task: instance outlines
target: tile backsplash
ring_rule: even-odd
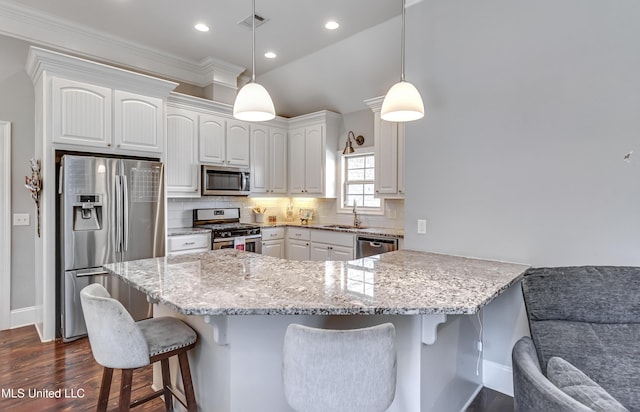
[[[287,206],[291,203],[294,211],[294,221],[298,222],[298,212],[300,208],[313,208],[315,213],[311,223],[334,224],[353,224],[353,215],[349,213],[337,213],[336,199],[296,198],[276,198],[226,197],[203,197],[191,199],[172,198],[168,199],[167,217],[169,228],[192,227],[192,221],[193,209],[208,208],[240,208],[241,221],[247,223],[254,222],[253,206],[266,207],[266,216],[276,216],[277,222],[285,222]],[[404,199],[390,199],[385,201],[385,215],[360,215],[363,226],[391,228],[402,228],[404,217]]]

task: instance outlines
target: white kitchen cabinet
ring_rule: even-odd
[[[287,194],[286,164],[287,154],[287,133],[284,129],[260,125],[254,125],[251,128],[251,185],[251,193],[278,194]]]
[[[310,259],[310,229],[304,228],[288,227],[286,233],[287,233],[286,246],[286,258],[290,260],[296,260],[301,261]]]
[[[343,261],[354,259],[354,254],[355,236],[349,233],[337,232],[317,229],[310,231],[310,245],[311,249],[310,254],[310,259],[320,261],[324,260]]]
[[[262,254],[274,257],[285,258],[285,231],[286,231],[284,227],[277,227],[273,228],[263,228],[261,232],[262,236]]]
[[[336,173],[338,129],[340,118],[338,114],[326,111],[319,112],[290,119],[289,148],[289,194],[294,195],[321,197],[336,197]]]
[[[111,147],[112,141],[112,89],[57,77],[52,77],[51,103],[52,117],[51,121],[52,129],[52,142],[86,146],[105,147]]]
[[[200,167],[198,159],[198,113],[190,110],[167,106],[167,142],[166,165],[167,197],[200,197]]]
[[[403,123],[389,122],[382,120],[380,116],[380,111],[383,97],[371,99],[365,101],[370,107],[374,113],[375,168],[375,193],[376,197],[387,198],[404,198],[404,170],[405,144],[404,127]]]
[[[131,151],[161,154],[164,148],[164,101],[160,98],[142,95],[63,78],[52,77],[52,142],[76,145],[116,149],[118,151]]]
[[[199,121],[200,139],[200,162],[222,166],[239,167],[249,167],[249,145],[250,136],[248,123],[211,114],[202,114]]]
[[[167,246],[167,255],[172,256],[190,253],[207,252],[211,247],[211,233],[198,233],[196,234],[178,235],[170,236],[168,237]]]
[[[159,153],[163,153],[164,129],[164,104],[162,99],[140,95],[118,90],[114,90],[114,138],[116,147],[122,149]]]

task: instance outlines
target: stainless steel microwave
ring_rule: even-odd
[[[202,195],[223,195],[227,196],[231,195],[242,196],[246,196],[250,194],[250,173],[248,169],[222,167],[202,165]]]

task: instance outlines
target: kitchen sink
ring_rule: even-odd
[[[364,229],[366,228],[361,226],[359,227],[358,227],[351,225],[331,224],[333,225],[324,225],[322,226],[326,228],[345,229]]]

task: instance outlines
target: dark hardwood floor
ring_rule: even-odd
[[[87,338],[68,343],[58,342],[41,343],[34,326],[20,328],[0,332],[0,411],[27,411],[31,412],[56,411],[86,411],[95,410],[98,396],[102,372],[102,367],[96,363],[92,356],[90,346]],[[132,400],[140,398],[149,392],[152,379],[152,366],[135,370],[133,379]],[[120,375],[119,371],[114,371],[108,410],[117,410]],[[164,404],[161,398],[156,399],[133,410],[142,412],[164,411]],[[59,389],[61,398],[51,397],[56,395]],[[53,391],[53,394],[46,394],[42,391]]]
[[[84,338],[70,343],[57,342],[41,343],[34,326],[20,328],[0,332],[0,411],[26,411],[30,412],[59,411],[86,411],[95,410],[99,391],[102,369],[93,358],[88,340]],[[513,402],[512,398],[484,387],[472,404],[468,407],[467,412],[513,412]],[[149,386],[152,380],[152,366],[138,369],[134,374],[132,400],[143,396],[150,391]],[[112,384],[108,410],[117,410],[120,375],[116,370]],[[164,402],[158,398],[133,410],[143,412],[164,411]],[[46,397],[41,391],[60,391],[61,398]],[[40,392],[34,396],[28,390]],[[24,391],[21,398],[20,390]]]

